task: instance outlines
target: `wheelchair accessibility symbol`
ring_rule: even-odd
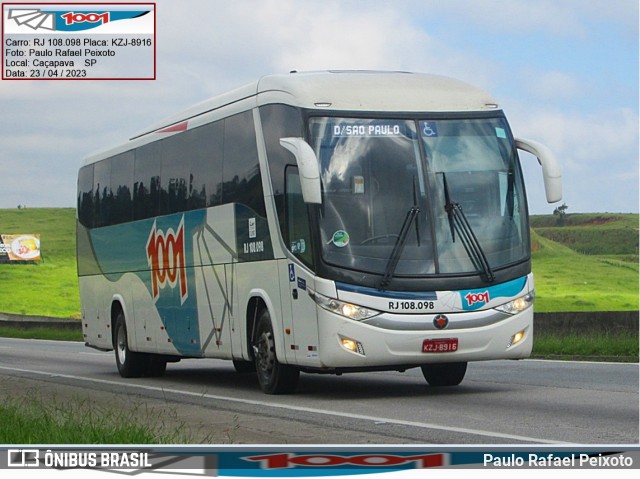
[[[422,123],[422,132],[425,137],[437,137],[438,133],[437,129],[436,122],[429,121],[425,121],[423,122]]]

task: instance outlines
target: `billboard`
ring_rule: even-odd
[[[41,261],[40,242],[40,234],[0,234],[0,264],[5,263],[32,261]]]

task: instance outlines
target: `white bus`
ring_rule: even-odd
[[[161,376],[168,362],[202,357],[231,359],[239,373],[255,370],[262,391],[272,394],[293,392],[301,372],[341,374],[347,372],[420,368],[430,386],[457,385],[462,381],[469,361],[527,358],[532,348],[534,286],[532,277],[527,203],[517,148],[533,153],[541,164],[548,202],[561,200],[560,168],[548,149],[534,141],[515,139],[496,100],[483,91],[459,81],[439,76],[398,72],[339,72],[276,74],[210,100],[154,126],[109,151],[88,157],[78,171],[77,252],[84,341],[94,349],[113,350],[121,376]]]

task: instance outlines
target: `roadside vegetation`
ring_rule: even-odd
[[[46,397],[34,389],[28,396],[0,397],[0,443],[5,444],[170,444],[189,443],[193,440],[182,423],[171,420],[170,427],[158,419],[158,411],[148,407],[141,401],[132,407],[118,407],[114,404],[102,405],[79,396],[66,398]],[[163,415],[172,415],[170,411],[163,409]]]
[[[536,283],[536,311],[542,312],[599,311],[637,311],[639,307],[639,271],[638,262],[639,226],[637,214],[570,214],[559,218],[553,215],[531,217],[532,237],[532,266]]]
[[[531,358],[542,359],[587,360],[611,362],[638,362],[639,350],[638,335],[631,336],[619,333],[606,335],[588,334],[581,335],[573,334],[568,335],[546,334],[534,334],[534,344]]]
[[[0,264],[0,312],[27,315],[35,315],[70,318],[80,318],[80,310],[76,263],[75,214],[75,208],[18,208],[14,209],[0,209],[0,234],[40,234],[42,261],[35,263],[11,264]]]

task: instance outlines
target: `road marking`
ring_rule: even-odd
[[[382,423],[414,427],[424,429],[430,429],[492,437],[510,440],[515,440],[530,443],[563,444],[563,442],[517,435],[481,430],[439,425],[437,424],[378,417],[299,406],[270,403],[272,402],[222,396],[199,392],[193,392],[146,385],[133,384],[126,382],[122,382],[45,372],[0,366],[0,370],[11,371],[46,376],[50,378],[60,378],[91,382],[100,384],[115,385],[133,389],[138,389],[163,393],[170,393],[178,395],[239,403],[241,404],[272,408],[330,416],[370,421],[374,423]]]

